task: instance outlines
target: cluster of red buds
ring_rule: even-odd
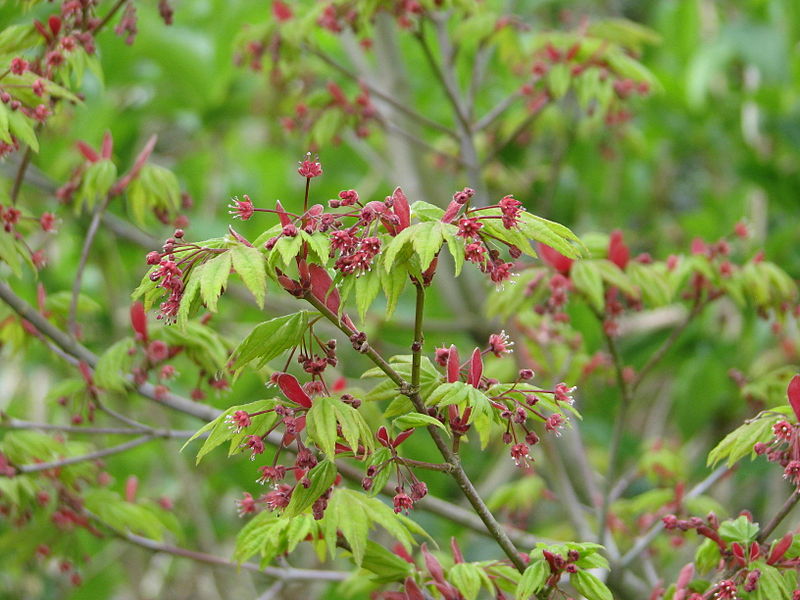
[[[795,375],[789,384],[787,390],[788,401],[795,415],[795,422],[791,423],[784,419],[774,424],[772,429],[773,439],[768,443],[758,442],[754,445],[753,449],[756,454],[765,456],[771,462],[778,464],[784,468],[783,476],[800,490],[800,375]]]
[[[413,507],[415,503],[427,495],[428,491],[426,483],[418,479],[406,461],[398,455],[397,448],[414,433],[415,429],[408,429],[401,432],[396,437],[391,437],[385,427],[381,426],[376,433],[376,438],[381,445],[389,450],[391,455],[388,459],[379,464],[371,465],[367,468],[366,475],[362,480],[362,488],[368,492],[372,489],[375,477],[382,471],[392,465],[396,465],[396,470],[398,482],[393,499],[393,508],[396,513],[409,512]],[[407,483],[409,492],[405,492]]]
[[[561,412],[543,413],[536,406],[543,395],[551,396],[556,406],[560,403],[572,405],[574,400],[572,395],[576,388],[560,383],[551,390],[534,387],[529,384],[536,374],[530,369],[521,369],[516,380],[512,385],[489,398],[492,406],[507,423],[503,438],[503,443],[511,445],[510,453],[517,466],[529,466],[530,448],[539,442],[539,435],[529,427],[528,420],[532,419],[543,422],[546,431],[558,435],[567,420]],[[483,375],[483,357],[490,352],[499,358],[513,351],[506,332],[491,335],[486,349],[475,348],[469,359],[461,364],[456,346],[437,348],[435,358],[436,363],[445,368],[447,383],[463,381],[479,390],[488,391],[498,382]],[[446,422],[455,435],[465,435],[471,427],[472,408],[467,406],[461,414],[456,406],[449,405]]]
[[[711,540],[717,545],[722,559],[721,570],[734,573],[732,577],[720,581],[704,595],[688,593],[687,588],[694,572],[693,566],[689,565],[682,570],[678,580],[676,593],[687,600],[730,599],[739,598],[736,594],[739,585],[746,592],[751,592],[757,589],[761,571],[757,566],[750,566],[759,561],[765,561],[767,565],[779,568],[796,569],[800,564],[800,558],[787,558],[786,554],[793,542],[794,534],[788,533],[771,546],[754,541],[749,544],[737,542],[729,542],[723,539],[720,533],[720,522],[714,513],[710,513],[705,520],[698,517],[691,517],[687,519],[678,519],[674,514],[667,515],[662,519],[665,529],[670,530],[688,531],[693,530],[699,535]],[[751,515],[745,511],[741,515],[752,521]]]

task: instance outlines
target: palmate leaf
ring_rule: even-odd
[[[765,412],[746,422],[723,438],[715,448],[708,454],[707,465],[712,466],[723,460],[727,459],[727,465],[730,467],[749,453],[753,459],[756,455],[752,447],[758,442],[767,443],[773,438],[772,428],[774,424],[785,418],[791,409],[787,407],[780,407],[775,409]]]
[[[550,574],[550,569],[548,563],[543,559],[539,559],[531,562],[518,582],[515,594],[515,600],[527,600],[542,588]]]
[[[587,571],[581,570],[571,575],[570,582],[574,588],[584,596],[588,600],[614,600],[612,593],[604,583],[594,575]]]
[[[356,454],[360,445],[367,451],[371,451],[375,447],[374,435],[359,411],[337,398],[327,397],[316,397],[307,414],[306,420],[309,438],[317,444],[326,456],[333,460],[335,456],[335,446],[338,436],[337,429],[341,427],[341,437]]]
[[[275,318],[261,323],[254,328],[250,333],[236,348],[233,352],[234,359],[233,368],[238,370],[253,361],[258,360],[257,368],[259,368],[288,349],[300,343],[308,325],[309,314],[317,314],[303,311],[293,314]]]
[[[307,476],[310,481],[310,485],[307,488],[301,485],[296,486],[290,500],[289,504],[283,512],[283,517],[287,518],[296,516],[302,513],[311,506],[333,483],[337,474],[336,466],[332,461],[324,460],[311,469]]]
[[[203,302],[210,312],[217,312],[217,302],[226,284],[231,271],[232,263],[232,256],[231,252],[224,252],[207,261],[193,271],[192,276],[200,278],[200,293]]]
[[[263,308],[264,301],[266,293],[266,277],[265,262],[263,254],[254,247],[247,246],[243,244],[237,244],[231,248],[232,266],[250,292],[252,293],[259,307]]]
[[[257,412],[274,408],[278,401],[274,399],[266,399],[247,404],[231,407],[227,409],[215,419],[202,427],[182,446],[181,452],[193,441],[204,434],[208,434],[196,457],[196,465],[200,462],[202,458],[218,446],[230,440],[238,435],[230,423],[226,421],[227,417],[240,410],[250,413]],[[254,420],[253,424],[242,432],[245,436],[249,433],[258,434],[263,434],[263,421],[258,422]],[[274,413],[268,413],[275,419]]]
[[[94,370],[94,380],[98,386],[107,390],[124,391],[127,385],[125,376],[129,373],[135,357],[128,352],[135,347],[133,338],[125,338],[116,342],[101,355]]]
[[[576,289],[584,295],[592,307],[595,311],[602,312],[605,304],[605,299],[603,283],[603,279],[599,271],[595,266],[594,261],[588,260],[581,260],[574,263],[570,271],[570,278]]]

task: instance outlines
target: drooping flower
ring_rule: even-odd
[[[245,221],[251,218],[254,213],[254,206],[248,195],[243,195],[243,200],[239,200],[238,197],[234,197],[231,204],[227,207],[230,208],[229,214],[233,215],[234,220],[237,218]]]

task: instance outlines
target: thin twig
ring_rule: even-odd
[[[25,430],[55,431],[73,434],[102,435],[148,435],[159,438],[182,439],[191,437],[196,432],[189,430],[181,430],[145,428],[103,427],[60,425],[45,423],[36,423],[18,419],[11,417],[5,413],[0,412],[0,429]]]
[[[77,463],[95,460],[108,456],[124,452],[154,439],[154,437],[149,435],[144,435],[140,437],[121,444],[82,455],[78,456],[69,457],[49,462],[45,462],[26,465],[14,465],[18,472],[25,474],[39,472],[46,470],[59,468]]]
[[[633,546],[628,552],[624,554],[620,560],[612,564],[612,568],[620,569],[624,569],[649,547],[652,542],[661,532],[664,528],[663,522],[658,521],[642,536],[635,542]],[[726,466],[720,466],[694,487],[684,496],[685,501],[703,494],[706,491],[727,473],[730,471]]]
[[[488,127],[522,97],[522,94],[517,90],[502,100],[490,110],[473,125],[473,131],[480,132]]]
[[[631,385],[632,392],[636,391],[645,377],[660,361],[673,346],[681,335],[696,317],[700,314],[707,304],[707,302],[697,301],[681,324],[674,328],[658,349],[654,352],[642,368],[638,372],[635,379]]]
[[[15,176],[12,189],[10,195],[11,204],[15,206],[24,180],[26,171],[30,163],[32,156],[32,148],[28,146],[23,156]]]
[[[202,563],[236,569],[243,569],[287,581],[291,580],[302,581],[316,580],[321,581],[341,581],[349,577],[352,573],[346,572],[291,568],[263,567],[247,562],[239,564],[217,556],[162,543],[155,540],[120,530],[88,511],[84,510],[87,515],[119,538],[138,546],[156,552],[161,552],[193,560]]]
[[[93,31],[94,35],[95,35],[105,27],[110,21],[118,11],[128,0],[117,0],[116,4],[112,7],[106,15],[94,29]]]
[[[620,393],[620,406],[615,418],[609,450],[609,463],[601,506],[598,539],[600,545],[604,544],[607,532],[608,519],[611,500],[611,493],[614,487],[622,438],[627,422],[627,413],[632,400],[631,388],[626,380],[623,372],[624,368],[620,354],[613,336],[604,333],[606,341],[612,360]]]
[[[356,74],[340,63],[320,50],[304,45],[304,49],[347,77],[363,85],[374,95],[394,107],[395,109],[423,125],[429,127],[456,139],[458,139],[457,134],[449,128],[415,111],[405,104],[399,102],[390,95],[385,93],[367,81],[361,78]]]
[[[76,273],[73,281],[72,292],[67,321],[68,325],[67,330],[77,337],[78,333],[77,326],[77,308],[82,285],[83,275],[86,267],[93,242],[98,231],[102,216],[106,209],[110,200],[110,196],[106,195],[102,202],[95,207],[90,224],[85,237]]]
[[[780,524],[783,520],[792,510],[800,500],[800,489],[795,489],[791,495],[789,496],[780,509],[760,532],[757,538],[758,543],[762,543],[766,541],[772,533]]]
[[[515,567],[522,573],[525,569],[525,565],[522,561],[516,548],[506,532],[485,504],[461,465],[460,458],[449,446],[437,428],[429,425],[428,432],[446,462],[452,465],[453,469],[449,474],[456,482],[491,536],[501,548]],[[418,412],[425,412],[425,406],[417,387],[413,386],[413,381],[419,382],[419,365],[416,374],[412,365],[412,382],[407,382],[383,357],[367,344],[362,351],[375,364],[398,386],[402,393],[408,397]],[[312,295],[308,294],[303,297],[318,310],[323,316],[349,336],[356,333],[325,305]],[[421,353],[421,345],[418,350],[417,343],[422,341],[422,316],[424,312],[424,289],[420,283],[417,284],[415,336],[415,353]],[[418,358],[414,364],[420,365]]]

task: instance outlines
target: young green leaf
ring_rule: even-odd
[[[237,244],[231,248],[232,265],[243,282],[255,298],[259,307],[263,307],[264,300],[266,292],[266,277],[264,257],[256,248],[247,246],[243,244]]]

